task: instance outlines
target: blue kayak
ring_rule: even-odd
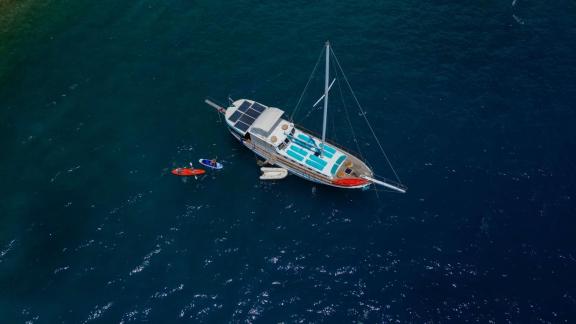
[[[215,169],[218,170],[223,168],[223,166],[221,163],[217,162],[215,162],[213,163],[211,159],[201,159],[200,158],[199,163],[209,168]]]

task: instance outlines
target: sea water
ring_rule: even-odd
[[[572,322],[576,317],[575,149],[576,55],[576,6],[573,1],[540,2],[529,0],[467,3],[439,1],[148,1],[27,0],[0,4],[0,312],[3,323],[260,322],[462,323],[467,322]],[[402,195],[379,191],[349,191],[323,187],[293,176],[274,182],[260,181],[255,156],[229,135],[221,118],[202,101],[208,97],[225,104],[228,99],[248,98],[292,112],[326,40],[330,42],[381,142],[409,193]],[[379,175],[395,178],[350,97],[340,98],[336,85],[331,92],[327,138],[360,152]],[[294,120],[319,132],[323,112],[308,113],[323,91],[321,63]],[[200,159],[217,157],[225,169],[190,180],[173,176],[170,170]]]

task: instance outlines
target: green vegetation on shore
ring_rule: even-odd
[[[18,61],[17,56],[18,48],[24,41],[32,30],[33,26],[31,17],[36,8],[43,6],[47,2],[42,2],[31,0],[13,1],[15,0],[0,0],[0,85],[9,72],[14,68],[14,64]]]
[[[8,33],[8,32],[14,24],[14,22],[17,22],[19,18],[22,19],[25,14],[32,8],[33,8],[35,4],[33,0],[24,0],[20,1],[8,0],[0,0],[0,36],[3,36]]]
[[[3,84],[8,80],[11,75],[17,71],[19,65],[24,64],[30,45],[47,38],[57,30],[58,26],[70,16],[71,8],[76,4],[66,0],[0,0],[0,91]]]

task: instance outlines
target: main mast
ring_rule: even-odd
[[[324,100],[323,121],[322,134],[321,151],[320,155],[322,156],[324,152],[324,147],[326,131],[327,114],[328,104],[329,81],[329,71],[330,45],[328,40],[326,43],[326,51],[325,74],[325,87]]]

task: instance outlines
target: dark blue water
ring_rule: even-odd
[[[545,2],[530,0],[466,3],[439,1],[273,2],[229,1],[29,1],[6,3],[0,42],[0,311],[3,323],[169,322],[338,322],[493,323],[572,322],[576,319],[576,178],[575,174],[576,124],[576,4],[572,1]],[[250,98],[292,111],[325,40],[329,39],[402,180],[409,188],[408,194],[342,191],[316,185],[292,176],[276,183],[261,183],[255,157],[230,136],[214,111],[203,104],[204,98]],[[195,181],[173,177],[168,171],[202,157],[218,156],[226,168]],[[367,161],[383,176],[393,176],[357,112],[351,118]],[[334,98],[328,137],[355,148],[341,107]],[[322,87],[321,77],[297,117],[308,128],[320,130],[321,112],[303,118]]]

